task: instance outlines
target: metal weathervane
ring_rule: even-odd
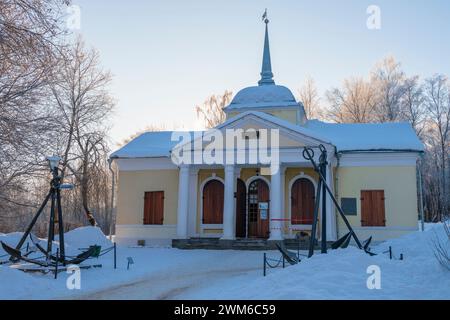
[[[264,23],[268,24],[269,22],[268,16],[267,13],[267,9],[266,7],[265,11],[262,16],[262,21],[264,21]]]

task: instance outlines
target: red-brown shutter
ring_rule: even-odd
[[[144,224],[163,225],[164,209],[164,191],[155,191],[153,192],[145,192],[144,203]]]
[[[291,224],[312,224],[313,218],[314,208],[314,204],[315,192],[313,183],[309,179],[301,178],[296,180],[292,186],[291,191]]]
[[[223,222],[224,193],[224,186],[222,182],[218,180],[211,180],[204,185],[203,192],[203,224],[222,224]]]
[[[384,190],[361,190],[361,226],[386,226],[385,213],[385,201]]]

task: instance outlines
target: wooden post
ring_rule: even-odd
[[[263,263],[264,261],[263,266],[263,275],[265,278],[266,274],[266,253],[264,253],[263,256]]]
[[[116,269],[116,244],[114,241],[114,269]]]
[[[58,270],[59,254],[59,248],[57,248],[56,253],[55,271],[54,279],[57,279]]]

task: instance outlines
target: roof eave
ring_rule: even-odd
[[[363,152],[370,153],[375,153],[379,152],[380,153],[393,152],[412,153],[420,153],[420,154],[424,153],[424,150],[408,149],[396,149],[382,148],[378,148],[376,149],[362,149],[342,150],[338,150],[337,153],[342,153],[340,154],[349,153],[365,153]]]

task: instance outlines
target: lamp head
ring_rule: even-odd
[[[49,164],[50,170],[52,171],[59,166],[59,163],[61,159],[59,156],[50,156],[46,158]]]

